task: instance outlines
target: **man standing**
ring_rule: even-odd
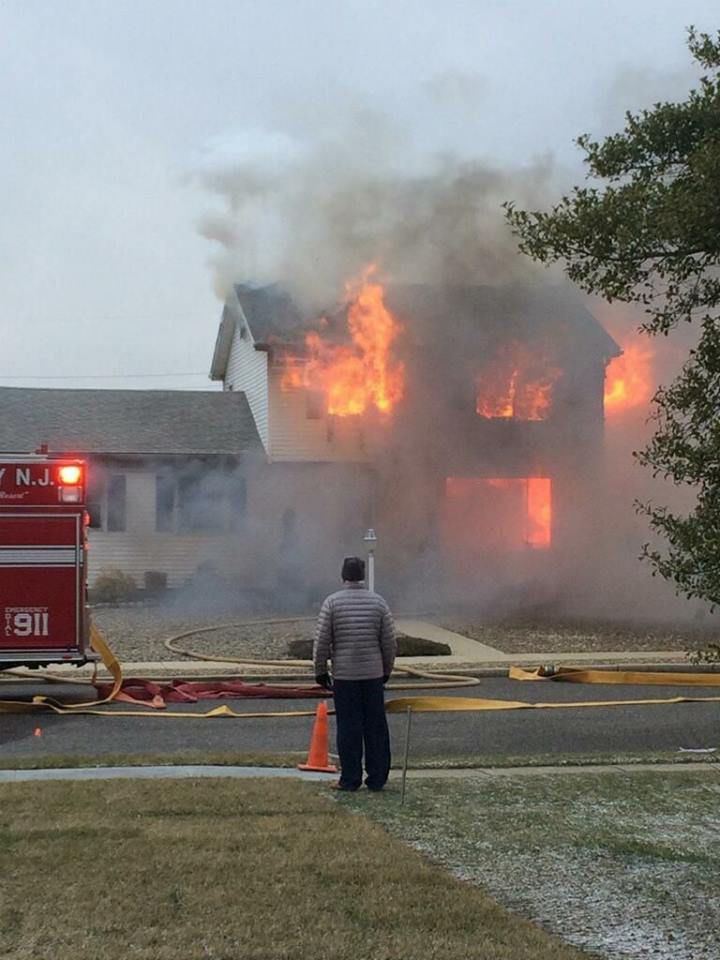
[[[344,559],[342,570],[343,589],[327,597],[321,607],[313,650],[314,671],[318,684],[330,688],[331,680],[328,671],[328,659],[332,660],[333,686],[337,724],[337,742],[341,771],[337,790],[356,791],[362,784],[363,747],[367,788],[374,791],[382,790],[388,778],[390,766],[390,743],[384,703],[384,686],[392,671],[397,649],[393,619],[386,600],[365,587],[365,562],[356,556]]]

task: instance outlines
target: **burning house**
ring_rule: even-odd
[[[228,584],[229,595],[297,610],[315,602],[334,584],[339,557],[361,551],[363,532],[376,529],[379,585],[396,603],[416,607],[459,598],[485,607],[553,596],[557,583],[581,593],[587,548],[602,528],[604,393],[610,410],[627,405],[635,386],[632,367],[615,377],[619,347],[583,305],[565,291],[544,287],[382,285],[370,270],[323,316],[306,314],[280,287],[236,285],[224,307],[209,375],[224,389],[207,391],[57,390],[2,388],[1,452],[31,451],[46,442],[52,452],[90,458],[90,511],[91,581],[103,570],[121,570],[142,586],[149,572],[162,575],[170,587],[182,587],[209,569]]]
[[[554,577],[580,579],[583,550],[597,523],[596,496],[602,485],[605,374],[607,365],[621,350],[595,319],[569,292],[545,287],[439,287],[420,284],[383,286],[371,270],[348,289],[343,304],[319,318],[304,316],[286,292],[277,287],[236,286],[226,301],[210,373],[227,391],[244,391],[270,466],[264,477],[264,516],[275,516],[275,542],[289,575],[298,585],[322,578],[328,552],[357,551],[363,528],[377,528],[383,587],[405,597],[426,595],[429,577],[440,595],[481,590],[489,597],[531,588],[552,592]]]

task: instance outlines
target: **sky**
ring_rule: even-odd
[[[393,167],[418,170],[442,157],[482,161],[504,169],[551,163],[558,183],[577,183],[584,174],[573,140],[584,131],[599,136],[620,128],[625,109],[637,109],[662,99],[682,99],[697,77],[684,42],[688,24],[713,32],[720,27],[717,5],[709,0],[504,0],[174,0],[0,0],[0,186],[0,386],[210,389],[208,371],[222,306],[216,266],[218,243],[206,226],[227,200],[209,186],[213,174],[232,168],[251,153],[266,171],[306,146],[344,138],[369,155],[385,150],[391,130]],[[254,280],[252,258],[233,262],[237,281]],[[237,215],[234,228],[252,235],[257,221]]]

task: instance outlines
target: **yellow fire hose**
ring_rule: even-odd
[[[312,660],[283,660],[240,658],[210,655],[179,646],[178,641],[188,637],[220,629],[244,627],[254,625],[300,622],[315,618],[287,618],[289,619],[255,620],[194,629],[164,640],[164,646],[173,653],[201,661],[231,663],[243,666],[278,666],[304,668],[307,672],[312,666]],[[476,686],[482,681],[476,677],[450,674],[445,672],[428,672],[405,666],[400,666],[396,665],[393,672],[423,679],[438,680],[433,685],[434,689],[464,686]],[[389,684],[390,689],[426,689],[428,684],[422,683]]]
[[[33,697],[30,701],[0,701],[0,713],[21,713],[48,710],[54,713],[108,717],[164,717],[180,719],[219,718],[278,718],[315,716],[315,711],[236,712],[225,704],[203,713],[196,712],[125,709],[101,710],[95,709],[113,702],[123,684],[122,667],[97,628],[91,625],[91,646],[100,656],[113,681],[110,693],[102,699],[74,704],[67,704],[42,695]],[[481,698],[413,696],[386,701],[388,713],[407,712],[464,712],[530,709],[552,709],[684,703],[689,702],[720,702],[720,697],[677,697],[658,699],[552,702],[528,702]],[[510,667],[509,678],[521,681],[557,681],[606,684],[720,686],[720,674],[695,674],[678,672],[600,671],[560,667],[549,675],[542,667],[532,670]],[[172,652],[200,661],[234,663],[242,666],[291,667],[308,669],[311,660],[268,660],[208,655],[180,647],[178,642],[187,637],[222,629],[267,624],[298,622],[298,618],[256,620],[198,628],[164,640],[165,647]],[[482,681],[477,677],[419,670],[405,666],[395,668],[395,672],[431,682],[433,689],[479,685]],[[391,689],[427,689],[428,683],[405,683],[389,685]],[[67,678],[45,672],[40,678],[53,682],[68,682]],[[298,674],[286,675],[282,679],[297,681]],[[72,682],[94,683],[86,680]]]
[[[662,671],[655,672],[643,671],[588,670],[571,667],[563,667],[553,668],[549,674],[544,667],[529,670],[513,666],[509,669],[509,679],[521,681],[547,681],[592,684],[657,685],[720,686],[720,673],[698,673]]]

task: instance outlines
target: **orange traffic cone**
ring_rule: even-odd
[[[308,756],[306,763],[297,765],[302,770],[333,773],[337,771],[337,767],[329,763],[328,709],[325,701],[321,701],[318,705],[312,732]]]

